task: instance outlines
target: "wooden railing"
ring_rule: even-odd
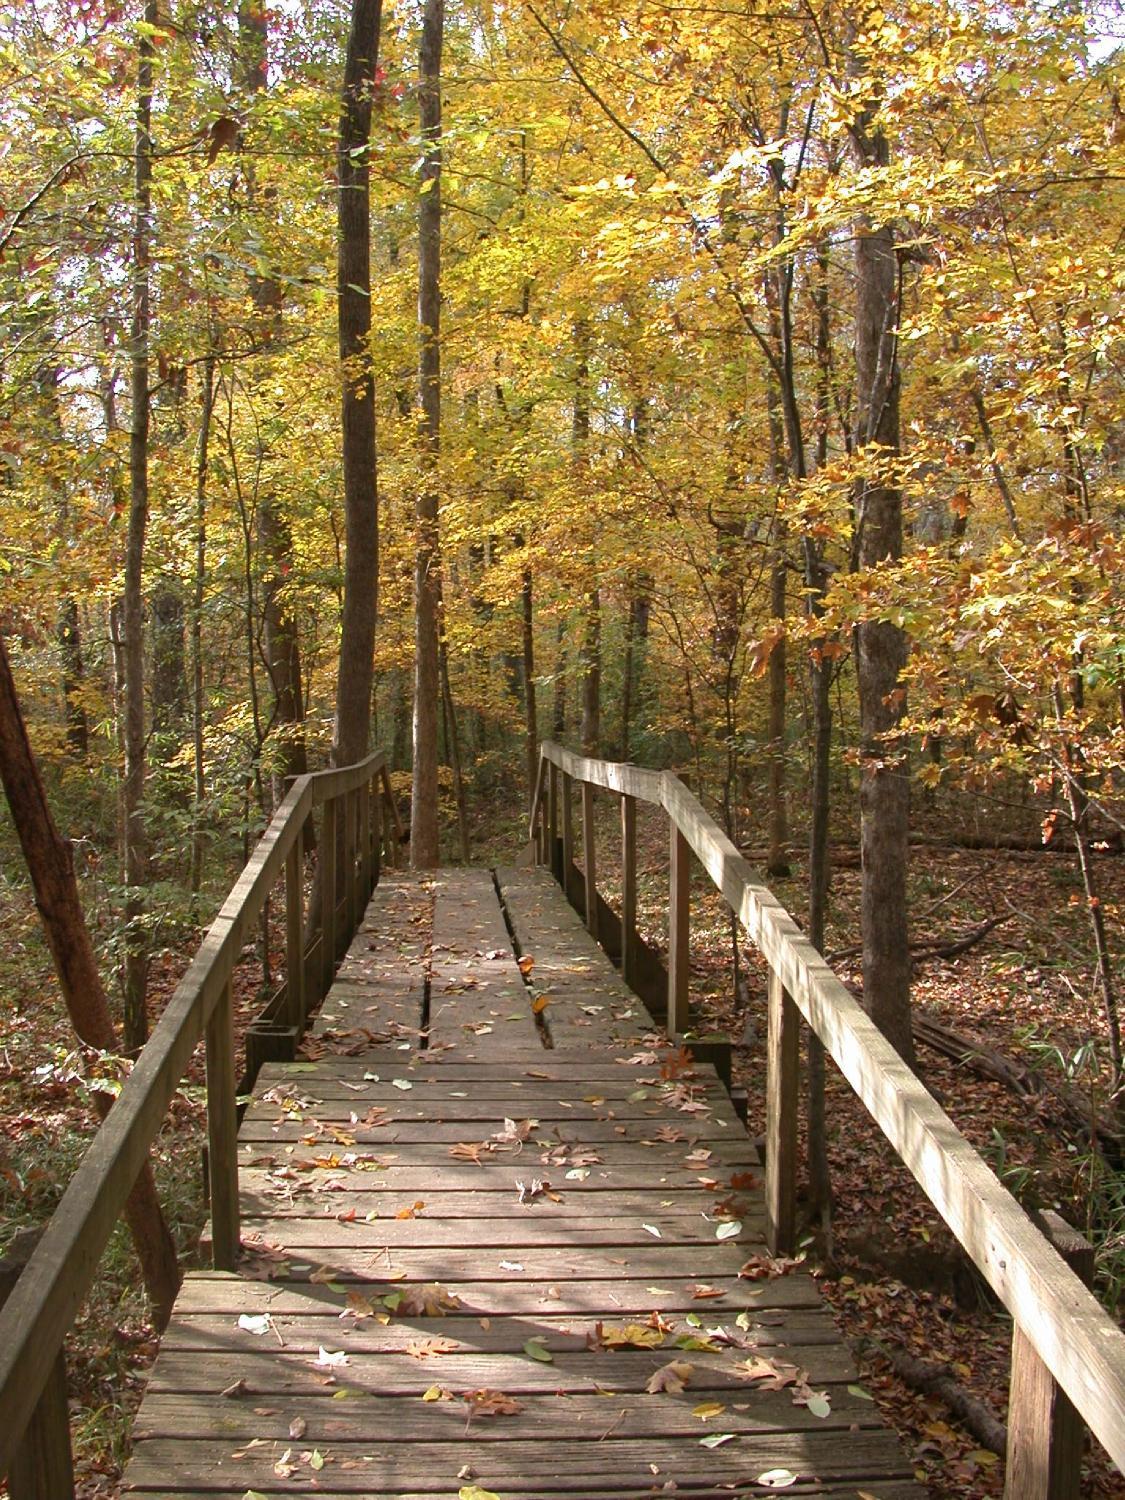
[[[240,1251],[237,1175],[237,1118],[231,981],[246,938],[253,932],[273,888],[284,873],[286,897],[286,982],[270,1023],[297,1040],[309,1014],[329,988],[339,953],[350,941],[379,875],[381,847],[392,863],[401,833],[383,752],[357,764],[296,778],[230,893],[81,1162],[31,1256],[0,1310],[0,1474],[7,1474],[11,1500],[62,1500],[73,1493],[64,1379],[58,1379],[64,1339],[95,1276],[102,1253],[201,1037],[205,1037],[212,1258],[216,1269],[233,1269]],[[305,941],[304,851],[306,823],[316,808],[320,808],[320,931],[311,945]]]
[[[687,1030],[690,864],[693,852],[768,966],[767,1106],[765,1168],[768,1239],[774,1255],[793,1252],[796,1233],[796,1172],[799,1084],[799,1016],[803,1016],[1013,1319],[1013,1352],[1006,1495],[1009,1500],[1070,1500],[1078,1495],[1082,1420],[1125,1473],[1125,1337],[1059,1253],[1065,1238],[1058,1226],[1036,1227],[843,985],[788,913],[676,775],[577,756],[549,742],[543,745],[529,826],[539,862],[550,866],[565,888],[574,848],[572,817],[575,784],[581,789],[587,922],[597,910],[593,794],[598,787],[620,798],[622,837],[621,959],[625,979],[636,944],[636,803],[642,801],[665,809],[670,837],[668,996],[667,1029],[675,1037]]]

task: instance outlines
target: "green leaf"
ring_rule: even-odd
[[[553,1356],[544,1344],[541,1337],[533,1337],[525,1342],[523,1346],[524,1351],[530,1358],[543,1363],[554,1363]]]
[[[742,1231],[743,1226],[741,1220],[729,1220],[718,1225],[715,1232],[716,1238],[721,1241],[735,1237]]]
[[[809,1397],[806,1403],[808,1410],[815,1416],[822,1419],[827,1418],[831,1413],[831,1407],[827,1396],[822,1393],[817,1393]]]
[[[458,1492],[458,1500],[501,1500],[501,1497],[494,1492],[486,1490],[474,1484],[461,1487]]]
[[[874,1397],[865,1389],[859,1385],[849,1384],[847,1388],[849,1393],[858,1398],[869,1401],[874,1401]]]
[[[699,1440],[700,1445],[709,1449],[713,1449],[723,1445],[735,1439],[737,1435],[733,1433],[713,1433],[704,1437]]]

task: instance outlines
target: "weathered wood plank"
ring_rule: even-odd
[[[655,1475],[684,1481],[713,1480],[717,1468],[735,1476],[781,1464],[811,1479],[860,1481],[872,1476],[905,1478],[909,1473],[893,1438],[884,1432],[860,1431],[843,1442],[837,1432],[748,1435],[715,1452],[671,1439],[629,1439],[577,1444],[563,1462],[556,1443],[513,1440],[491,1444],[484,1456],[471,1433],[458,1442],[390,1445],[334,1443],[332,1483],[339,1491],[369,1494],[374,1487],[417,1489],[432,1484],[435,1473],[446,1477],[447,1494],[451,1492],[453,1477],[468,1462],[479,1485],[502,1492],[512,1484],[548,1484],[559,1491],[586,1494],[595,1479],[600,1486],[649,1494]],[[248,1451],[242,1459],[231,1459],[231,1443],[155,1440],[140,1444],[129,1470],[133,1483],[177,1485],[201,1478],[220,1485],[236,1473],[248,1488],[259,1489],[273,1478],[274,1463],[295,1444],[281,1441]],[[607,1428],[613,1411],[607,1406]]]

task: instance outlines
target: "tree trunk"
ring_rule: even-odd
[[[137,1054],[147,1038],[147,945],[143,927],[145,904],[143,893],[148,871],[147,831],[143,805],[146,765],[144,629],[142,574],[149,503],[148,482],[148,451],[150,416],[149,367],[152,162],[151,115],[153,84],[154,31],[159,19],[156,0],[145,0],[145,30],[139,38],[134,175],[134,218],[130,358],[132,413],[130,441],[130,502],[125,566],[122,617],[124,680],[125,761],[122,787],[125,879],[124,1042],[127,1052]]]
[[[908,649],[904,632],[888,620],[861,620],[855,633],[863,764],[860,787],[864,1006],[905,1060],[913,1063],[906,885],[909,822],[909,791],[904,745],[895,734],[905,709],[905,691],[899,684]],[[875,462],[898,453],[900,375],[897,357],[899,274],[892,227],[860,222],[855,239],[857,452],[878,444]],[[902,495],[895,485],[868,478],[861,481],[857,496],[856,560],[861,569],[902,558]],[[878,132],[869,138],[857,131],[863,165],[877,169],[888,164],[886,140]]]
[[[441,396],[440,326],[442,112],[441,107],[441,70],[444,0],[425,0],[420,51],[419,100],[423,154],[419,210],[419,291],[418,295],[420,432],[423,471],[416,506],[415,605],[415,669],[413,729],[413,766],[410,861],[413,868],[431,868],[440,862],[438,806],[438,715],[441,690],[439,653],[441,570],[436,473],[440,450]]]
[[[110,1054],[117,1050],[117,1040],[80,901],[70,845],[57,831],[28,739],[3,639],[0,635],[0,776],[35,892],[36,901],[70,1018],[78,1037],[87,1046]],[[146,1164],[128,1198],[125,1211],[159,1329],[166,1327],[180,1280],[175,1248],[161,1213],[150,1165]],[[112,1096],[97,1093],[94,1103],[103,1119],[112,1104]]]
[[[374,642],[378,583],[378,516],[376,466],[375,391],[370,361],[370,207],[368,150],[381,18],[381,0],[353,0],[342,93],[337,160],[338,192],[338,342],[342,373],[342,438],[346,555],[333,755],[337,766],[359,761],[367,753],[370,729]]]
[[[521,608],[525,726],[525,748],[528,784],[527,796],[529,805],[534,794],[538,773],[539,753],[534,650],[534,609],[533,580],[530,568],[525,568],[522,575]]]
[[[195,565],[191,611],[192,721],[194,794],[190,874],[190,887],[193,898],[198,898],[202,882],[203,848],[203,820],[206,797],[204,731],[205,712],[202,625],[206,578],[207,496],[209,462],[209,448],[214,392],[215,357],[210,346],[202,368],[200,424],[196,457]]]

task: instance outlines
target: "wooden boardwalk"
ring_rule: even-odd
[[[390,874],[381,882],[305,1044],[305,1061],[264,1068],[240,1130],[240,1184],[246,1257],[240,1274],[195,1273],[186,1281],[137,1418],[125,1490],[148,1496],[359,1495],[375,1497],[601,1497],[786,1493],[891,1500],[920,1496],[903,1453],[855,1382],[857,1374],[808,1273],[768,1260],[756,1153],[710,1067],[684,1068],[543,870],[446,870],[429,879]]]

